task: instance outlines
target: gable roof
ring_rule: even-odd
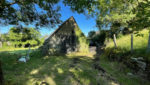
[[[72,16],[64,22],[62,22],[64,23],[60,25],[50,36],[50,37],[57,33],[62,27],[64,24],[72,19],[73,19],[75,23],[76,23],[76,22],[73,16]]]

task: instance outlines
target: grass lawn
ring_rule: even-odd
[[[71,55],[53,56],[48,56],[42,57],[40,56],[40,52],[32,49],[31,58],[27,63],[18,62],[17,60],[20,56],[25,55],[26,49],[25,50],[21,49],[23,50],[8,51],[4,51],[0,52],[0,59],[2,62],[2,67],[6,84],[7,85],[39,85],[42,83],[47,83],[47,85],[118,85],[111,80],[107,79],[108,76],[106,77],[99,74],[103,74],[103,73],[93,68],[93,57],[81,56],[82,54],[75,55],[74,53],[71,57]],[[110,74],[111,75],[123,85],[150,85],[149,83],[143,83],[141,79],[140,81],[139,78],[131,78],[125,75],[123,71],[119,72],[118,68],[117,70],[117,65],[119,64],[111,63],[110,62],[103,59],[100,60],[102,61],[98,63],[106,70],[106,72]]]
[[[19,48],[7,47],[3,47],[5,48],[0,48],[0,52],[11,52],[9,51],[14,52],[16,53],[17,51],[21,53],[25,53],[20,51],[26,51],[30,49],[28,48]],[[39,47],[33,47],[35,48],[30,48],[33,49],[37,49]]]
[[[22,51],[16,50],[18,51],[6,51],[0,52],[0,59],[2,62],[3,71],[5,79],[8,85],[40,85],[43,81],[43,83],[47,83],[50,85],[98,85],[99,82],[100,84],[100,79],[98,75],[98,71],[92,68],[92,59],[91,57],[81,56],[48,56],[42,57],[40,56],[40,52],[33,51],[31,55],[31,59],[26,63],[18,62],[17,60],[21,55],[25,55],[25,51],[21,50]]]

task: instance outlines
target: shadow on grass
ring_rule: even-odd
[[[7,52],[3,52],[1,53],[0,54],[0,59],[2,62],[2,66],[5,80],[8,85],[38,85],[42,84],[49,85],[99,85],[100,81],[100,79],[98,75],[98,71],[92,68],[92,59],[84,56],[74,56],[70,57],[66,56],[48,56],[42,57],[40,56],[40,52],[33,52],[31,55],[31,59],[26,63],[22,63],[17,61],[17,60],[20,55],[20,54],[15,52],[13,53]]]
[[[115,62],[116,61],[120,63],[122,63],[128,67],[129,69],[130,67],[130,72],[134,73],[135,74],[140,77],[142,78],[140,79],[145,79],[147,81],[149,80],[150,72],[150,53],[147,53],[147,48],[145,47],[141,48],[135,48],[133,53],[130,53],[132,52],[128,49],[122,48],[113,49],[115,48],[107,48],[105,51],[105,56],[107,56],[108,60],[111,61]],[[144,59],[140,60],[146,64],[145,70],[142,69],[140,68],[142,67],[139,67],[138,63],[132,60],[134,59],[131,58],[142,58]],[[141,85],[144,83],[142,81],[142,84]],[[139,75],[142,74],[144,75]],[[142,70],[142,72],[140,71]],[[145,85],[147,85],[146,83]]]

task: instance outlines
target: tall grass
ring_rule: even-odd
[[[134,55],[138,56],[139,57],[143,57],[148,56],[146,53],[147,48],[148,44],[148,42],[149,30],[145,29],[141,31],[140,30],[138,34],[135,34],[134,32],[133,39],[133,43]],[[129,34],[130,35],[126,35],[119,38],[118,37],[116,41],[118,49],[117,50],[118,53],[129,53],[131,49],[131,35]],[[107,52],[109,48],[110,49],[114,48],[114,44],[112,40],[108,43],[107,42],[106,50]]]

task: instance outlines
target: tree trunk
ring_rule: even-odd
[[[115,48],[117,48],[116,39],[116,35],[114,33],[113,38]]]
[[[150,33],[149,31],[149,36],[148,43],[147,52],[150,52]]]
[[[1,60],[0,62],[0,85],[1,85],[5,84],[3,82],[3,76],[2,69]]]
[[[131,35],[131,53],[133,53],[133,32]]]

